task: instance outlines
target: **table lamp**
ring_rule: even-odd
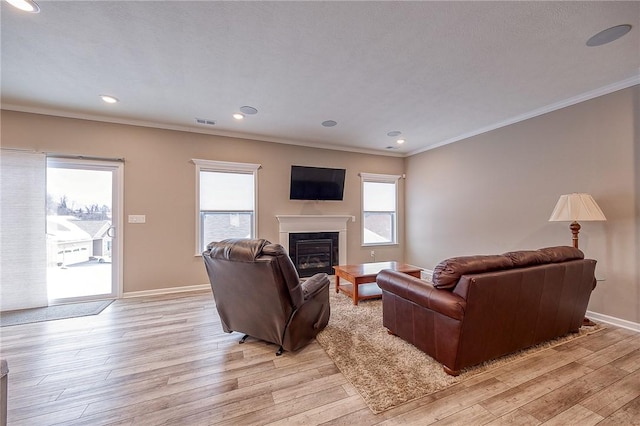
[[[591,195],[584,193],[573,193],[571,194],[561,195],[549,219],[550,222],[555,221],[571,221],[570,228],[573,235],[573,247],[578,248],[578,234],[581,227],[578,221],[604,221],[607,219]]]

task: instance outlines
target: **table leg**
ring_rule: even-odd
[[[335,289],[336,293],[339,293],[340,282],[340,278],[338,274],[336,274],[335,277]]]
[[[358,291],[358,287],[357,280],[354,280],[353,285],[353,305],[358,305],[358,297],[359,299]]]

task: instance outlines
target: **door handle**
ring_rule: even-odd
[[[108,234],[106,235],[112,238],[115,238],[115,228],[114,226],[110,226],[107,230],[106,234]]]

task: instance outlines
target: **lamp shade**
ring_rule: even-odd
[[[548,221],[607,221],[605,216],[591,195],[584,193],[575,193],[571,194],[561,195]]]

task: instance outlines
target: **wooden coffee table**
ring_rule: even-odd
[[[360,300],[380,298],[382,293],[375,281],[378,273],[385,269],[389,269],[400,272],[419,278],[422,269],[408,264],[392,261],[388,262],[380,262],[351,265],[339,265],[333,267],[336,274],[336,281],[335,285],[337,293],[341,291],[353,299],[353,304],[357,305]],[[341,278],[350,283],[341,285],[340,280]]]

